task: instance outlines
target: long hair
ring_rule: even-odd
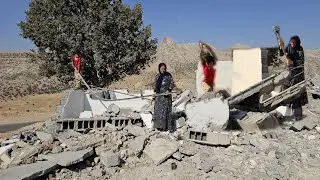
[[[160,68],[163,66],[165,66],[165,73],[167,71],[167,67],[165,63],[160,63],[158,66],[158,71],[160,74]]]
[[[204,42],[200,41],[199,43],[200,49],[200,59],[202,64],[206,63],[209,61],[207,60],[212,61],[213,61],[214,65],[218,59],[216,53],[215,53],[210,45]]]

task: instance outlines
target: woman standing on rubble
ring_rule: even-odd
[[[161,131],[165,131],[169,130],[171,133],[174,129],[174,126],[172,118],[172,96],[170,95],[161,95],[155,97],[154,113],[153,117],[154,125],[155,128]],[[167,71],[167,67],[165,63],[161,63],[158,65],[158,69],[159,73],[156,75],[155,80],[155,87],[154,92],[155,90],[156,95],[159,95],[161,93],[168,93],[172,91],[173,87],[173,80],[172,75],[168,72]]]
[[[304,67],[304,51],[302,45],[301,47],[301,42],[300,37],[296,35],[291,37],[287,47],[285,49],[286,56],[288,60],[288,68],[290,72],[290,74],[289,81],[282,86],[283,90],[284,90],[296,84],[305,80]],[[293,110],[294,118],[294,120],[301,120],[302,118],[302,106],[307,104],[308,102],[307,92],[304,92],[300,97],[290,102],[289,105]],[[280,50],[280,56],[284,56],[284,51]]]

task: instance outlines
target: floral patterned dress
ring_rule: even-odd
[[[172,118],[172,95],[167,95],[163,96],[156,96],[155,99],[154,112],[153,119],[154,123],[154,127],[160,130],[165,131],[170,130],[174,130],[174,124]],[[169,92],[172,90],[173,86],[173,80],[171,74],[167,72],[166,72],[162,74],[161,73],[157,74],[155,78],[155,83],[156,85],[155,90],[156,94],[165,93],[165,92]],[[159,83],[159,87],[157,87],[157,82]]]

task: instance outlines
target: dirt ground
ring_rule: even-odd
[[[4,102],[0,102],[0,124],[3,124],[8,121],[16,121],[14,122],[23,121],[44,121],[50,119],[53,114],[54,114],[56,106],[63,95],[63,93],[58,93],[54,94],[50,94],[34,95],[27,96],[17,99],[15,99],[11,101]]]

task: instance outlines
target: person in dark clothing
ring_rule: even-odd
[[[288,45],[285,49],[285,54],[280,49],[280,56],[286,55],[286,56],[288,60],[288,68],[290,72],[289,81],[284,84],[283,83],[282,90],[284,90],[296,84],[305,80],[304,67],[304,51],[302,46],[301,45],[301,41],[299,37],[300,36],[294,35],[296,36],[291,37]],[[307,92],[304,92],[300,97],[292,101],[288,104],[293,110],[294,120],[301,120],[302,118],[302,106],[306,105],[308,102]]]
[[[170,95],[164,95],[160,96],[156,96],[155,98],[154,113],[153,117],[154,125],[155,128],[161,131],[168,131],[168,129],[171,133],[174,129],[174,124],[172,118],[172,96]],[[160,72],[156,75],[155,80],[155,88],[154,90],[156,94],[171,92],[173,88],[173,80],[172,76],[168,71],[167,73],[167,68],[165,63],[160,63],[158,67],[158,70]]]

